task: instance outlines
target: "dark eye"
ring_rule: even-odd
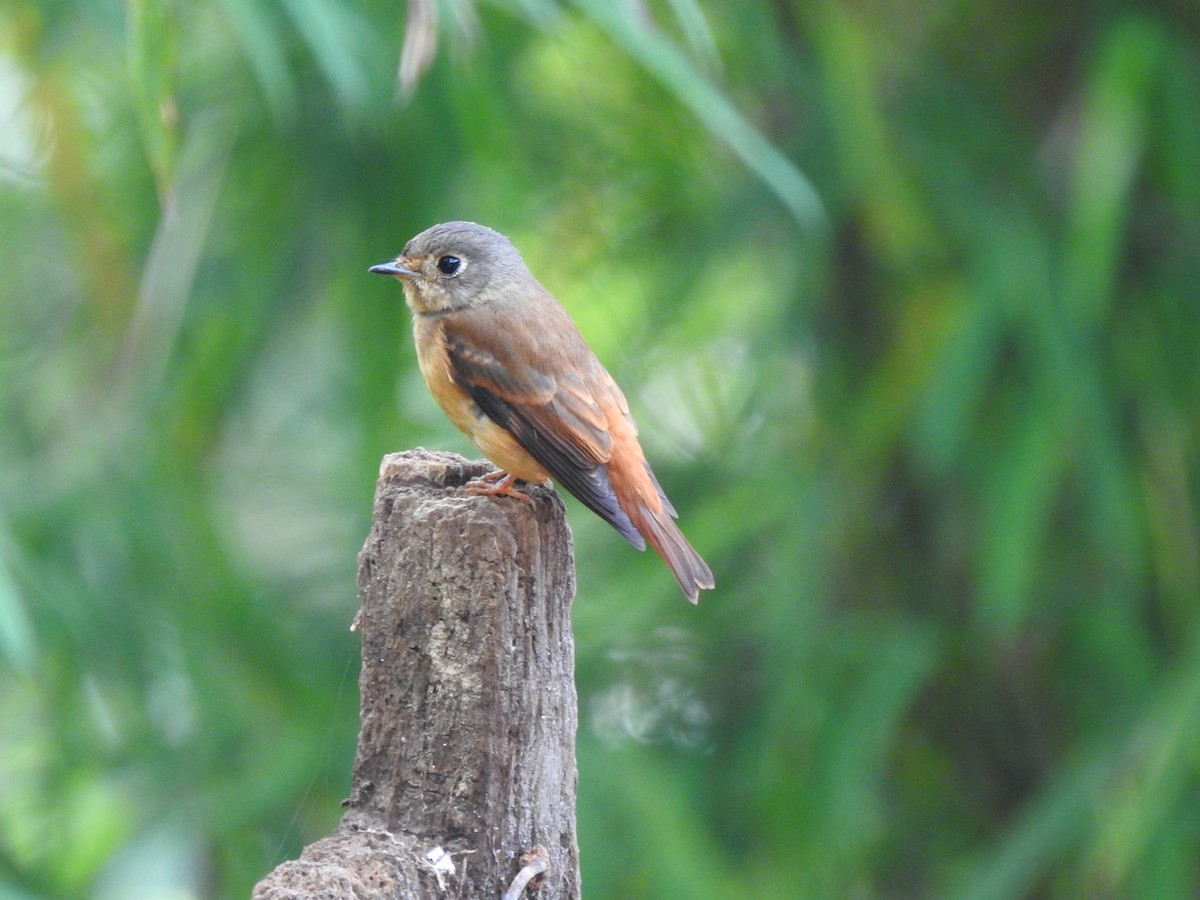
[[[439,258],[436,264],[438,270],[444,275],[449,277],[457,274],[462,266],[462,262],[458,257],[450,255],[446,255]]]

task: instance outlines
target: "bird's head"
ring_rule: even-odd
[[[531,277],[519,253],[507,238],[492,229],[470,222],[450,222],[433,226],[411,239],[394,261],[373,266],[367,271],[377,274],[392,275],[403,283],[406,301],[415,314],[436,315],[462,310],[500,299],[505,293],[523,287]]]

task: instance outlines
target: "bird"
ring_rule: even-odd
[[[700,590],[715,588],[713,572],[675,524],[677,514],[647,462],[624,394],[590,348],[563,305],[531,273],[514,244],[501,233],[475,222],[455,221],[434,225],[412,238],[394,260],[369,267],[368,272],[398,279],[411,312],[419,369],[432,395],[453,424],[500,470],[470,481],[466,487],[473,494],[513,497],[533,505],[516,483],[559,484],[608,523],[639,551],[649,544],[665,562],[689,601],[697,603]]]

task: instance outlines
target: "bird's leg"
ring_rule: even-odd
[[[501,469],[498,469],[477,477],[468,482],[468,485],[486,485],[490,486],[503,479],[514,478],[509,473]]]
[[[528,495],[515,487],[517,477],[501,470],[483,475],[468,482],[465,487],[468,492],[476,495],[499,496],[509,496],[521,500],[532,507],[535,503]]]

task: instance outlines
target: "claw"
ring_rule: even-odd
[[[518,479],[515,475],[502,471],[496,471],[469,481],[464,487],[470,494],[492,496],[508,496],[519,500],[533,507],[535,503],[528,495],[514,486]]]

